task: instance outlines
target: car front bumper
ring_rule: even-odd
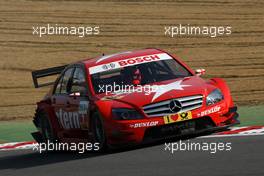
[[[236,125],[240,123],[238,119],[237,107],[232,107],[228,109],[228,110],[221,114],[213,114],[196,118],[189,120],[167,124],[164,124],[163,118],[155,118],[138,120],[128,121],[123,121],[109,125],[111,126],[107,130],[107,134],[108,144],[112,145],[138,144],[147,142],[177,137],[192,135],[200,135],[204,133],[212,133],[218,131],[228,130],[229,127]]]

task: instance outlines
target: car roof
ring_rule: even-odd
[[[145,49],[133,51],[128,51],[116,53],[115,54],[105,55],[93,58],[83,60],[82,63],[84,63],[86,67],[90,67],[103,64],[107,64],[108,63],[117,61],[131,58],[143,56],[148,55],[163,53],[167,53],[159,49],[149,48],[151,49]]]

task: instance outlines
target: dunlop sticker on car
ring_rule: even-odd
[[[192,119],[192,115],[191,111],[187,111],[189,112],[184,112],[176,114],[173,114],[164,116],[163,115],[164,123],[167,124],[178,122]]]

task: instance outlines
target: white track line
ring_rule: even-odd
[[[249,136],[255,136],[264,135],[264,126],[247,126],[243,127],[234,127],[230,128],[230,131],[227,131],[221,132],[217,134],[212,134],[212,135],[197,137],[200,138],[213,138],[226,137],[230,137]],[[12,142],[8,143],[0,144],[0,151],[11,150],[34,149],[33,148],[37,145],[39,145],[36,142],[32,141],[30,142]]]

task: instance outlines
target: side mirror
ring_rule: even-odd
[[[195,72],[196,75],[199,76],[206,74],[205,73],[205,69],[196,69]]]

